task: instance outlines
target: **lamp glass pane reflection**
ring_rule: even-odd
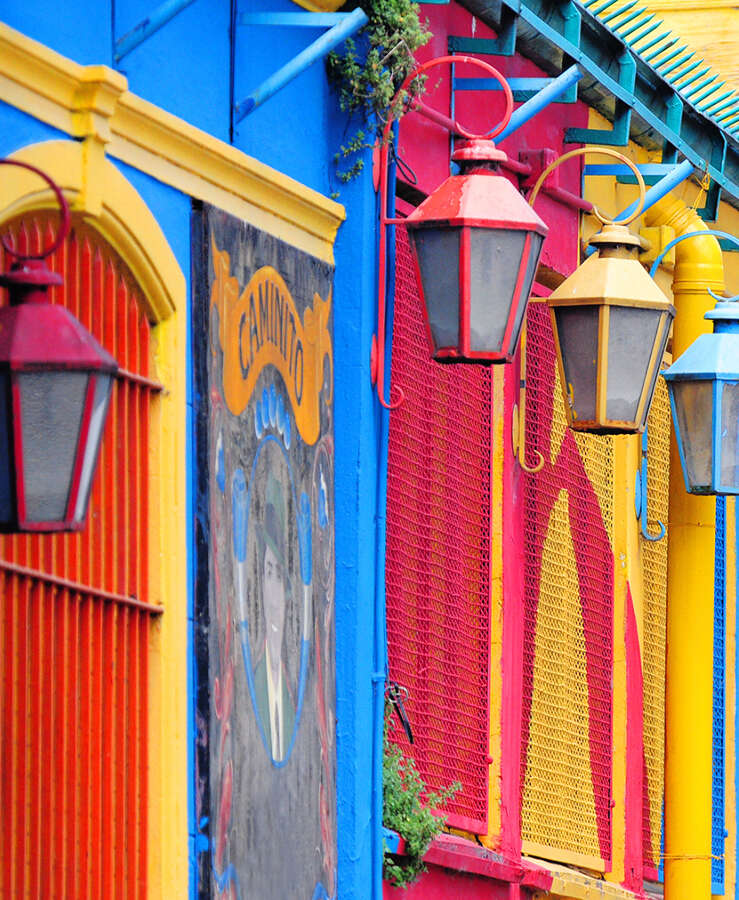
[[[678,432],[684,462],[686,478],[690,488],[695,492],[705,493],[710,492],[712,478],[713,430],[711,426],[713,405],[713,381],[677,381],[671,387],[673,394],[673,404],[676,415]]]
[[[636,307],[611,307],[609,313],[608,342],[607,419],[615,421],[637,420],[646,377],[653,383],[658,369],[658,359],[654,371],[650,370],[650,363],[663,311]]]
[[[457,346],[459,339],[459,251],[461,228],[424,228],[407,230],[416,255],[434,352],[441,347]]]
[[[563,387],[567,402],[575,419],[594,420],[596,411],[597,367],[599,319],[599,308],[594,306],[558,307],[554,312],[556,328],[560,343],[565,383]]]
[[[739,487],[739,382],[728,382],[723,385],[723,394],[721,404],[721,452],[720,469],[721,475],[720,482],[722,487],[731,488],[736,491]]]
[[[17,376],[22,410],[22,438],[23,486],[27,519],[31,524],[64,520],[69,498],[88,385],[89,372],[67,372],[25,372]]]

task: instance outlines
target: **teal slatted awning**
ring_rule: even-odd
[[[662,149],[664,163],[676,162],[679,154],[710,175],[713,182],[705,217],[714,218],[721,189],[734,206],[739,206],[739,94],[727,88],[705,63],[695,56],[688,57],[678,37],[636,0],[460,0],[461,4],[500,34],[504,32],[507,53],[518,52],[536,62],[546,73],[556,77],[575,62],[585,73],[578,85],[578,96],[613,123],[613,132],[569,128],[567,141],[623,145],[630,139],[649,149]]]

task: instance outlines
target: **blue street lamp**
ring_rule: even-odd
[[[704,317],[714,323],[714,333],[701,335],[663,374],[667,383],[678,447],[687,491],[694,494],[739,495],[739,305],[738,298],[724,299],[710,292],[719,302]],[[732,235],[715,231],[702,231],[683,235],[670,242],[655,261],[650,274],[654,275],[664,255],[679,241],[692,237],[711,235],[729,240],[739,245],[739,240]]]

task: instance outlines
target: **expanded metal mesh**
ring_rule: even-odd
[[[527,360],[527,446],[542,453],[546,463],[539,473],[524,478],[525,521],[524,672],[521,815],[523,840],[547,849],[552,858],[567,858],[570,853],[593,860],[610,859],[612,616],[613,588],[612,530],[613,526],[612,438],[577,436],[567,429],[548,310],[543,303],[531,303],[528,315]]]
[[[388,466],[386,577],[388,650],[390,677],[408,689],[407,709],[416,741],[411,747],[398,727],[392,736],[416,762],[426,785],[435,789],[459,781],[463,787],[449,804],[449,824],[480,833],[487,833],[489,754],[490,526],[491,370],[480,366],[443,366],[431,360],[416,278],[405,229],[398,228],[392,371],[392,380],[404,390],[405,402],[391,413]]]
[[[662,540],[654,542],[640,539],[643,567],[644,603],[643,651],[644,757],[643,811],[643,858],[647,877],[657,879],[660,858],[664,780],[665,678],[667,573],[667,532]],[[668,527],[670,452],[669,448],[671,419],[666,382],[659,378],[647,422],[648,449],[647,514],[650,531],[655,532],[657,519]]]
[[[724,802],[724,765],[725,743],[724,733],[725,685],[725,604],[726,600],[725,579],[726,554],[725,549],[725,498],[717,496],[716,505],[714,623],[713,694],[713,740],[712,797],[712,894],[724,894],[724,847],[725,843]]]

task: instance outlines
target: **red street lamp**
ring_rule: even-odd
[[[5,250],[16,258],[9,272],[0,275],[0,284],[8,289],[10,305],[0,308],[0,531],[48,532],[82,529],[86,512],[117,363],[66,308],[48,303],[47,288],[63,283],[61,276],[47,269],[44,259],[60,246],[70,229],[69,208],[59,188],[40,170],[19,161],[3,159],[0,163],[21,166],[39,175],[50,185],[62,210],[59,236],[50,248],[39,254],[22,255],[2,240]]]
[[[443,56],[420,65],[405,81],[397,94],[404,92],[413,80],[429,68],[443,63],[470,63],[481,67],[501,83],[507,103],[504,118],[487,136],[471,134],[455,123],[455,130],[468,139],[455,150],[452,158],[460,164],[460,174],[448,177],[407,219],[388,219],[384,207],[387,192],[389,136],[393,121],[392,115],[384,127],[380,166],[381,215],[379,249],[378,334],[373,343],[372,373],[381,404],[390,409],[402,403],[402,390],[391,404],[384,399],[385,262],[386,226],[402,224],[407,227],[415,262],[420,291],[424,301],[427,331],[433,358],[440,362],[485,363],[510,362],[515,352],[547,229],[545,223],[497,168],[507,157],[490,139],[503,131],[511,116],[513,101],[509,85],[496,69],[484,61],[466,56]]]

